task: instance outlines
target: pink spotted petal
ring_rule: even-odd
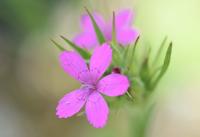
[[[128,10],[123,10],[117,13],[116,16],[115,21],[116,19],[115,25],[116,23],[116,29],[129,26],[131,25],[133,18],[133,12],[132,11],[127,9]]]
[[[65,72],[69,74],[69,75],[83,83],[87,82],[89,78],[88,79],[88,75],[89,71],[87,66],[84,60],[78,53],[74,52],[69,52],[65,51],[61,53],[59,57],[60,63]]]
[[[96,128],[100,128],[104,127],[107,121],[109,112],[109,109],[107,104],[103,97],[97,92],[93,92],[89,97],[86,104],[86,112],[87,118],[90,124],[91,124]]]
[[[101,45],[103,46],[96,47],[91,58],[90,63],[90,71],[93,76],[95,80],[98,80],[106,70],[109,66],[111,62],[112,58],[112,50],[109,45],[105,43],[105,44]]]
[[[124,28],[117,31],[117,33],[116,38],[117,36],[117,41],[124,46],[125,46],[131,43],[135,42],[139,35],[139,32],[135,29],[128,28]]]
[[[97,86],[97,90],[102,93],[108,96],[117,96],[122,95],[127,91],[129,86],[129,82],[128,78],[124,75],[118,74],[111,74],[107,76],[106,76],[100,80]]]
[[[92,49],[98,45],[98,41],[94,32],[84,32],[82,33],[81,33],[75,37],[73,41],[74,41],[75,44],[82,48],[89,49],[87,50]]]
[[[72,116],[80,111],[80,110],[84,105],[89,94],[89,91],[87,90],[82,89],[78,89],[76,90],[66,94],[59,102],[59,103],[56,109],[56,114],[58,117],[59,118],[67,118]]]

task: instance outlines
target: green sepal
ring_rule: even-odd
[[[134,44],[134,46],[132,52],[132,57],[134,57],[136,48],[137,47],[140,36],[138,36]]]
[[[92,22],[96,35],[99,42],[101,44],[105,43],[106,40],[105,39],[102,32],[101,31],[96,22],[94,18],[87,8],[85,8],[87,13],[88,13],[89,16]]]
[[[66,51],[66,49],[64,48],[59,44],[52,39],[49,39],[54,43],[52,44],[56,44],[55,45],[58,49],[62,51]]]
[[[116,29],[115,16],[115,12],[113,12],[113,16],[112,25],[112,43],[116,44],[117,43],[116,36]]]
[[[75,50],[85,59],[89,59],[91,55],[90,53],[79,47],[68,39],[63,36],[60,36],[64,41],[68,43],[69,47],[70,46]]]
[[[158,61],[162,52],[167,40],[167,36],[166,35],[161,43],[156,55],[154,61],[153,62],[153,66],[156,66],[156,64]]]
[[[139,74],[141,79],[145,85],[146,88],[149,88],[150,79],[149,75],[150,77],[149,64],[149,59],[150,58],[146,57],[143,62],[141,68],[141,69]]]
[[[134,66],[133,63],[134,65],[134,59],[136,50],[140,36],[138,36],[134,44],[135,45],[130,45],[129,48],[130,46],[130,51],[129,51],[131,55],[130,56],[127,60],[128,60],[127,66],[128,72],[129,74],[130,70],[131,72]]]
[[[172,42],[171,42],[168,47],[164,60],[164,62],[160,71],[160,72],[153,83],[151,89],[153,90],[156,86],[157,84],[166,72],[169,66],[171,58],[172,50]]]

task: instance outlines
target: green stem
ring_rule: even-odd
[[[136,113],[132,122],[133,123],[135,124],[132,126],[130,127],[132,127],[131,131],[132,131],[131,137],[146,137],[147,130],[149,126],[153,112],[154,108],[154,105],[144,104],[141,105],[143,106],[139,106],[139,110]]]

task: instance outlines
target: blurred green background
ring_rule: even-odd
[[[157,91],[160,95],[158,99],[156,113],[147,132],[149,137],[200,137],[200,131],[200,71],[200,0],[97,0],[0,0],[0,136],[3,137],[90,137],[126,137],[130,136],[130,122],[134,122],[134,120],[130,121],[130,111],[126,108],[122,108],[116,112],[111,112],[108,124],[104,129],[95,129],[90,126],[84,116],[80,117],[75,117],[64,120],[57,119],[55,115],[55,108],[59,99],[67,92],[74,89],[79,86],[77,82],[66,75],[59,66],[57,57],[59,52],[50,41],[50,37],[65,45],[59,38],[59,34],[71,38],[80,30],[79,25],[79,19],[84,10],[85,5],[91,10],[100,12],[107,18],[111,15],[113,10],[129,8],[135,11],[135,25],[141,32],[142,38],[145,42],[150,43],[154,53],[165,35],[174,42],[172,61],[169,70],[158,86]]]

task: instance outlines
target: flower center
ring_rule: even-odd
[[[80,87],[83,89],[86,89],[90,91],[95,91],[96,89],[96,85],[88,84],[84,84]]]

